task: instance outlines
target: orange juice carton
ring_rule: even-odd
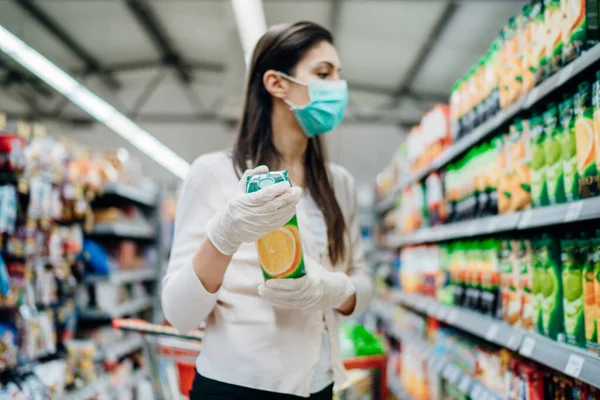
[[[511,170],[510,173],[510,204],[509,211],[514,211],[529,208],[531,201],[531,157],[529,127],[529,120],[515,119],[515,123],[510,127],[509,140],[509,153]]]
[[[547,33],[544,8],[544,0],[533,0],[531,10],[530,18],[532,26],[532,68],[534,75],[534,80],[536,85],[545,79],[548,59],[546,55]]]
[[[548,62],[547,76],[553,75],[555,73],[560,69],[562,60],[562,52],[563,44],[562,37],[563,13],[561,9],[561,0],[544,0],[544,4],[545,20],[547,36],[546,55]]]
[[[533,33],[534,23],[532,20],[532,8],[531,4],[527,4],[522,8],[522,12],[518,18],[518,25],[519,33],[518,37],[519,41],[519,49],[521,60],[521,68],[520,79],[522,84],[521,89],[521,96],[528,92],[535,86],[534,65],[534,58]]]
[[[306,274],[305,269],[298,225],[295,214],[285,225],[267,234],[257,241],[257,249],[260,263],[265,279],[278,278],[300,278]],[[247,178],[246,187],[246,192],[249,193],[255,192],[277,183],[285,181],[291,183],[288,176],[288,171],[271,171],[267,173],[254,175]]]
[[[600,174],[600,70],[596,74],[596,80],[593,85],[592,94],[593,121],[594,139],[597,172]],[[600,178],[598,181],[600,191]]]
[[[595,136],[593,118],[593,111],[591,103],[591,92],[589,82],[583,82],[579,84],[577,93],[574,100],[575,120],[575,129],[577,160],[577,165],[579,180],[579,194],[580,198],[590,197],[598,194],[599,190],[597,166],[596,165],[596,155]]]
[[[600,33],[598,17],[599,5],[598,0],[561,0],[561,8],[563,15],[562,40],[563,44],[562,53],[562,61],[563,65],[577,58],[584,50],[598,43]]]

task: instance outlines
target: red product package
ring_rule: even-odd
[[[544,387],[543,372],[538,368],[532,364],[520,363],[519,370],[519,378],[522,384],[519,388],[520,393],[522,391],[517,398],[521,398],[531,400],[544,400]]]
[[[25,140],[16,134],[0,134],[0,170],[7,170],[11,172],[20,172],[24,166],[24,154]]]

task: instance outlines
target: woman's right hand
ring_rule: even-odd
[[[281,182],[252,193],[237,194],[228,204],[224,210],[218,213],[209,221],[207,233],[210,242],[222,253],[228,255],[234,254],[242,243],[254,242],[273,230],[281,227],[294,216],[302,191],[299,187],[291,187],[288,182]],[[251,170],[246,170],[239,183],[240,187],[245,186],[246,178],[255,174],[268,172],[268,167],[260,166]]]

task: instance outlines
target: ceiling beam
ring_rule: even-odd
[[[166,30],[148,1],[144,0],[126,0],[126,5],[130,11],[144,30],[149,38],[160,53],[163,60],[164,64],[174,67],[180,80],[185,84],[189,84],[192,80],[192,76],[183,59],[180,53],[176,48],[174,44],[168,36]]]
[[[0,83],[1,86],[8,87],[14,84],[26,85],[33,89],[37,93],[46,98],[50,98],[54,93],[44,82],[34,75],[27,71],[12,67],[12,66],[0,56],[0,70],[7,71]]]
[[[449,0],[445,5],[443,10],[427,37],[425,44],[421,48],[411,64],[402,81],[394,94],[394,100],[391,107],[397,107],[403,97],[409,92],[410,86],[424,65],[430,55],[432,50],[447,27],[455,14],[459,6],[457,1]]]
[[[334,38],[338,32],[339,28],[340,16],[341,12],[342,0],[331,0],[330,19],[330,30]]]
[[[85,69],[91,73],[99,75],[101,79],[111,90],[115,90],[120,89],[121,85],[109,70],[103,67],[101,63],[92,55],[58,24],[54,19],[31,0],[14,0],[19,6],[31,15],[34,19],[57,39],[78,58],[85,64]]]
[[[149,69],[161,68],[165,66],[164,62],[160,60],[135,60],[137,61],[126,62],[106,65],[105,67],[113,73],[130,72],[134,72]],[[191,61],[193,62],[188,62],[183,66],[188,70],[193,70],[220,73],[224,72],[226,68],[225,63],[205,61]],[[85,69],[73,69],[69,71],[76,76],[84,76],[90,73]]]

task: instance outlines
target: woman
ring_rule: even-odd
[[[163,282],[162,304],[166,318],[181,332],[186,332],[207,321],[203,350],[196,363],[197,375],[190,395],[191,399],[290,399],[300,397],[331,400],[333,383],[345,380],[338,342],[339,315],[355,315],[365,311],[372,293],[370,274],[364,265],[353,179],[342,167],[327,163],[322,134],[335,128],[341,120],[347,103],[347,84],[339,79],[340,64],[331,34],[319,25],[307,21],[273,27],[257,42],[250,67],[243,115],[238,137],[231,154],[221,152],[201,156],[194,163],[182,191],[175,224],[175,235],[169,267]],[[297,213],[307,275],[298,279],[274,279],[264,282],[254,241],[288,221]],[[266,165],[273,170],[288,169],[293,186],[283,182],[250,194],[243,193],[246,176],[269,171]]]

